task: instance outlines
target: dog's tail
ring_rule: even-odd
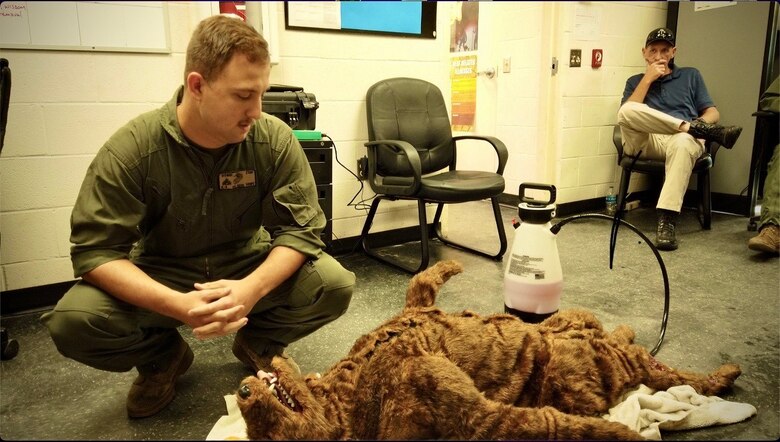
[[[414,276],[410,282],[406,295],[406,301],[405,308],[422,307],[431,307],[435,302],[436,295],[441,287],[450,277],[459,273],[464,269],[458,262],[451,261],[441,261]]]

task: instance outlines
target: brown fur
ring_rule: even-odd
[[[625,325],[608,334],[591,313],[576,310],[560,312],[538,325],[529,325],[508,314],[481,316],[471,312],[447,314],[433,306],[440,285],[462,270],[457,262],[440,262],[411,279],[403,312],[357,340],[348,354],[320,378],[314,375],[298,377],[281,357],[272,361],[280,384],[296,400],[295,410],[283,405],[270,393],[268,383],[256,377],[245,378],[236,396],[251,439],[640,439],[640,435],[622,425],[597,417],[613,406],[623,392],[642,383],[658,391],[684,384],[692,385],[700,394],[715,395],[732,386],[741,369],[730,363],[707,375],[674,370],[655,360],[644,347],[633,344],[634,333]]]

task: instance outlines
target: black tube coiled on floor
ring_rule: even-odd
[[[597,213],[589,213],[570,216],[553,225],[550,230],[553,234],[557,234],[563,226],[573,221],[582,219],[591,218],[613,220],[610,238],[610,247],[609,268],[613,269],[613,260],[619,226],[623,224],[640,236],[651,249],[655,256],[660,266],[664,284],[664,308],[661,327],[658,341],[654,347],[649,353],[654,356],[657,353],[661,346],[665,335],[669,312],[670,295],[668,275],[665,265],[661,256],[657,249],[649,239],[639,230],[634,226],[619,217],[620,211],[613,216]]]

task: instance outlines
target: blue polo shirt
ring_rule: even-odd
[[[713,101],[708,92],[700,72],[695,68],[674,66],[672,74],[660,78],[652,83],[644,101],[649,107],[687,121],[691,121],[699,116],[704,109],[715,106]],[[627,80],[621,104],[625,103],[645,74],[637,74]]]

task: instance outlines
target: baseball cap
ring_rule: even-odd
[[[675,35],[670,29],[666,28],[657,28],[649,33],[646,40],[645,47],[652,43],[659,41],[665,41],[669,43],[673,46],[675,46]]]

